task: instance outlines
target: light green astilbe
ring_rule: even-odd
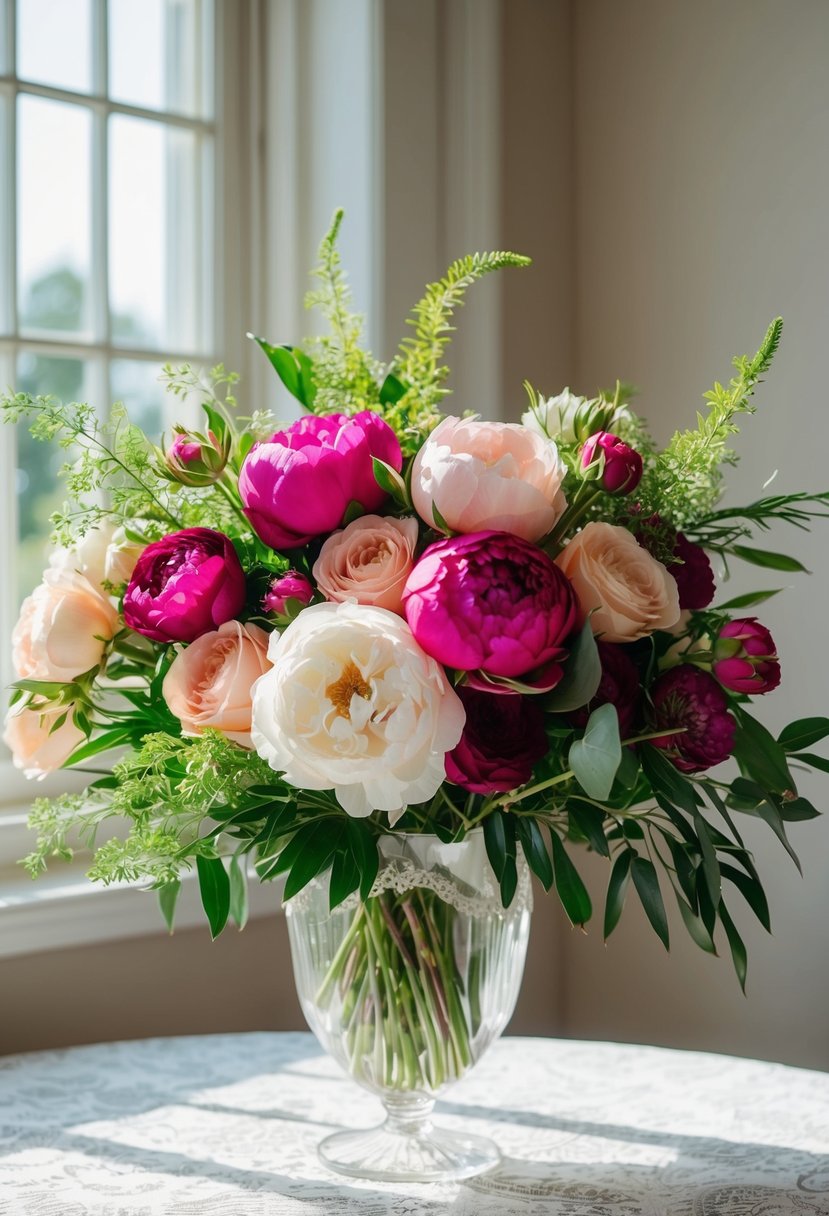
[[[708,413],[699,413],[697,428],[676,432],[665,449],[654,457],[647,467],[636,494],[645,514],[656,511],[665,514],[680,530],[691,530],[695,524],[709,516],[720,497],[722,488],[722,467],[736,463],[736,455],[728,446],[729,438],[739,430],[734,420],[739,414],[754,413],[751,397],[761,377],[768,369],[779,344],[783,322],[778,317],[769,327],[760,348],[753,357],[739,356],[733,362],[737,373],[726,386],[718,383],[704,396],[708,404]]]

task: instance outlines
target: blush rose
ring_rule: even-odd
[[[71,569],[46,569],[42,582],[24,602],[12,635],[13,665],[19,677],[66,683],[100,665],[107,643],[118,630],[118,616],[111,602],[82,575]]]
[[[404,586],[414,564],[414,553],[418,538],[418,522],[415,518],[399,519],[369,515],[356,519],[344,529],[335,533],[325,541],[313,569],[316,585],[328,601],[343,602],[350,599],[362,604],[371,605],[402,614],[402,598]]]

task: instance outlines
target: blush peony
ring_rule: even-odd
[[[69,682],[100,665],[107,643],[119,629],[118,616],[111,602],[80,573],[66,569],[46,569],[42,582],[23,603],[18,621],[12,633],[13,664],[18,676],[44,681]]]
[[[664,566],[649,554],[626,528],[600,522],[590,522],[568,543],[555,561],[573,585],[584,617],[591,613],[590,620],[594,632],[608,642],[625,643],[644,637],[656,630],[668,629],[678,621],[680,613],[677,585]]]
[[[408,805],[432,799],[445,777],[445,754],[457,745],[464,725],[464,709],[441,667],[419,647],[403,619],[384,609],[351,604],[326,603],[306,608],[282,634],[272,633],[268,655],[274,666],[254,685],[252,739],[258,753],[291,784],[306,789],[333,789],[341,806],[351,816],[365,817],[375,810],[386,811],[393,825]]]
[[[415,518],[399,519],[369,515],[357,519],[325,541],[313,569],[313,574],[319,589],[328,601],[341,602],[352,599],[359,603],[384,608],[400,614],[404,586],[413,565],[418,536],[418,522]]]
[[[433,504],[450,529],[462,534],[497,529],[535,542],[551,530],[567,506],[561,487],[566,472],[554,443],[520,425],[447,417],[437,426],[413,459],[411,493],[416,511],[429,526],[434,526]]]
[[[404,612],[415,637],[426,652],[449,667],[467,671],[479,669],[492,676],[515,678],[565,657],[565,644],[577,621],[577,601],[568,580],[544,552],[531,543],[506,533],[489,531],[440,541],[427,548],[409,577],[404,594]]]
[[[269,635],[256,625],[231,621],[223,623],[217,631],[204,634],[176,656],[163,680],[162,694],[171,712],[180,720],[185,734],[199,734],[210,726],[244,747],[251,748],[252,689],[254,682],[272,666],[267,656]]]

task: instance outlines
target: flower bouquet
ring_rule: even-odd
[[[749,612],[776,592],[765,590],[717,602],[717,577],[732,559],[787,573],[804,569],[795,559],[745,543],[780,520],[801,528],[828,512],[829,493],[769,495],[741,509],[718,505],[730,437],[777,349],[782,322],[772,323],[756,356],[736,359],[734,379],[707,394],[707,411],[658,451],[622,383],[589,399],[568,392],[547,399],[525,384],[530,404],[519,425],[443,413],[450,319],[468,287],[488,272],[529,261],[507,252],[464,257],[424,292],[396,358],[384,366],[364,350],[335,247],[340,213],[322,244],[317,288],[308,298],[330,321],[330,333],[293,348],[255,339],[304,413],[292,423],[238,410],[232,374],[165,368],[171,392],[199,399],[205,422],[156,448],[116,405],[104,424],[90,406],[13,394],[1,402],[6,419],[30,418],[35,437],[67,447],[68,504],[54,520],[56,547],[41,584],[24,603],[13,639],[16,679],[5,735],[17,765],[35,777],[61,766],[92,772],[86,792],[35,802],[30,820],[38,841],[26,863],[33,876],[114,819],[127,829],[98,843],[89,874],[97,881],[131,880],[156,890],[170,927],[182,879],[194,870],[212,935],[246,918],[246,879],[283,879],[299,995],[311,1028],[354,1078],[382,1096],[389,1116],[380,1131],[338,1133],[320,1147],[324,1160],[347,1173],[380,1178],[464,1177],[494,1162],[498,1151],[479,1138],[431,1130],[433,1096],[465,1072],[503,1029],[517,999],[527,941],[531,874],[556,893],[573,925],[587,924],[593,908],[573,855],[587,848],[608,862],[603,934],[611,935],[631,891],[667,949],[669,895],[695,943],[713,955],[720,930],[744,986],[747,955],[731,911],[735,891],[768,930],[768,903],[738,819],[763,819],[796,862],[786,826],[819,813],[797,790],[795,770],[829,766],[811,747],[829,734],[826,717],[800,719],[774,738],[754,715],[754,702],[778,685],[781,667],[771,633]]]

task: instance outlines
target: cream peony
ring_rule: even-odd
[[[540,436],[570,444],[578,442],[576,431],[576,418],[578,411],[588,404],[588,399],[571,393],[568,387],[559,394],[551,398],[538,397],[537,408],[526,411],[522,416],[521,421],[524,426]]]
[[[667,630],[677,623],[680,613],[677,584],[664,566],[650,555],[627,529],[601,522],[590,522],[568,543],[555,562],[575,588],[583,614],[592,613],[590,620],[594,632],[608,642],[626,643],[648,635],[658,629]]]
[[[451,530],[466,533],[489,530],[504,531],[533,542],[550,532],[567,505],[561,486],[566,471],[553,442],[519,425],[447,417],[437,426],[413,460],[411,490],[415,510],[428,525],[434,526],[433,504]]]
[[[118,616],[111,602],[83,576],[70,569],[46,569],[42,582],[23,603],[18,621],[12,633],[13,663],[18,676],[47,681],[68,682],[99,665],[104,654],[105,644],[119,630]]]
[[[268,656],[268,634],[258,626],[233,620],[222,624],[219,629],[202,635],[177,655],[163,680],[162,694],[170,710],[181,721],[184,734],[197,734],[212,726],[243,747],[251,748],[252,686],[271,666]]]
[[[27,778],[42,778],[59,768],[74,750],[85,741],[85,735],[72,721],[73,705],[49,708],[44,711],[16,707],[10,710],[6,718],[3,740],[10,749],[15,767],[22,770]],[[66,715],[65,720],[57,729],[52,729],[62,715]]]
[[[292,785],[308,789],[333,789],[341,806],[352,816],[366,816],[376,809],[387,812],[393,825],[408,805],[432,799],[445,777],[445,754],[459,743],[466,715],[441,666],[421,650],[404,620],[382,608],[326,603],[306,608],[282,634],[272,633],[268,654],[274,665],[254,686],[252,739],[259,754]]]
[[[400,519],[367,515],[357,519],[327,539],[313,568],[313,575],[319,590],[328,601],[339,602],[349,600],[402,613],[402,592],[413,565],[418,536],[418,522],[415,518]]]
[[[115,525],[106,519],[88,531],[70,548],[59,547],[50,554],[49,567],[53,570],[75,572],[85,577],[94,587],[99,588],[105,576],[107,553],[115,532]]]

